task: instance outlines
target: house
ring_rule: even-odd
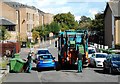
[[[110,0],[112,1],[108,2],[104,13],[104,23],[105,27],[104,25],[105,35],[104,33],[105,37],[105,45],[110,47],[111,48],[115,48],[116,43],[117,44],[120,44],[120,32],[119,34],[120,30],[120,10],[119,12],[120,6],[120,0]]]
[[[16,20],[16,10],[15,9],[10,7],[4,3],[2,2],[0,2],[0,7],[1,5],[0,10],[0,17],[1,25],[0,23],[1,26],[5,26],[7,30],[8,30],[11,36],[10,40],[14,41],[13,40],[15,41],[17,36],[16,28],[17,28],[16,24],[17,26],[16,22],[17,18]]]
[[[53,16],[55,15],[48,13],[44,13],[44,24],[50,24],[53,20]]]
[[[13,40],[20,41],[26,41],[28,39],[32,39],[32,37],[31,30],[35,27],[46,24],[50,24],[53,20],[53,17],[50,16],[53,14],[47,14],[37,8],[33,6],[30,6],[16,2],[0,2],[0,13],[1,11],[0,17],[7,19],[11,21],[16,24],[15,27],[14,31],[12,31],[12,35],[15,39]],[[46,18],[47,16],[47,20]],[[11,32],[10,30],[9,32]]]

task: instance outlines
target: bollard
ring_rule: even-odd
[[[94,44],[95,48],[97,48],[97,44],[95,42]]]
[[[101,45],[102,50],[103,49],[103,45]]]
[[[104,46],[105,51],[107,48],[108,50],[108,46]]]
[[[98,47],[99,45],[98,49],[100,49],[100,45],[101,46],[99,43]]]

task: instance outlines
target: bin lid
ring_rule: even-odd
[[[9,60],[12,61],[14,60],[17,61],[24,63],[27,61],[25,61],[20,58],[13,58],[11,59]]]
[[[17,58],[11,58],[10,61],[13,60],[17,60]]]
[[[15,56],[19,56],[19,54],[17,53],[14,54]]]
[[[25,63],[25,61],[20,58],[19,58],[16,60],[22,63]]]

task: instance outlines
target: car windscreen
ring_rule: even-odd
[[[51,53],[47,50],[40,50],[39,49],[38,54],[48,54]]]
[[[96,58],[106,58],[106,55],[104,54],[96,54]]]
[[[113,56],[111,60],[114,61],[120,61],[120,55],[115,55],[117,56]]]
[[[94,49],[90,49],[89,51],[88,49],[88,54],[96,53],[95,52],[95,50]]]
[[[39,56],[39,60],[50,59],[54,58],[51,56],[53,55],[41,55],[43,56]]]

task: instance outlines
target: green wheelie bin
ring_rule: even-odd
[[[11,60],[10,58],[10,67],[9,72],[14,72],[14,68],[16,64],[17,60],[16,58],[12,58]]]
[[[14,69],[15,72],[22,72],[23,71],[23,67],[26,62],[19,58],[19,59],[16,60],[16,63]]]
[[[26,62],[19,58],[13,58],[11,59],[10,60],[10,72],[9,70],[10,73],[15,72],[22,72],[23,68],[23,67]]]
[[[17,53],[15,53],[14,56],[16,58],[20,58],[20,55]]]

